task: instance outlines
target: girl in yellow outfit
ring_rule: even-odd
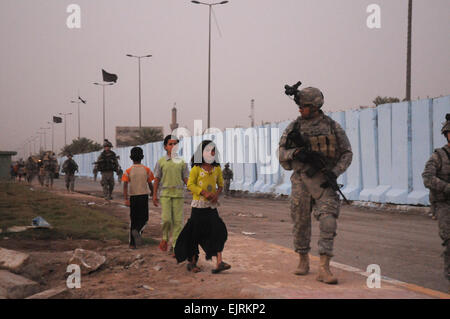
[[[209,140],[205,140],[200,144],[191,160],[191,170],[187,186],[194,196],[191,204],[192,210],[191,216],[184,227],[179,236],[175,248],[175,254],[178,264],[186,259],[189,261],[188,270],[194,272],[202,271],[197,265],[199,254],[198,244],[205,252],[207,260],[211,260],[212,256],[216,256],[217,260],[216,268],[211,271],[216,274],[232,267],[222,260],[222,253],[227,237],[227,230],[223,220],[219,217],[217,209],[219,205],[218,200],[220,194],[223,188],[223,179],[215,144]]]

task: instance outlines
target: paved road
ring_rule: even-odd
[[[369,264],[376,264],[380,266],[382,275],[402,281],[445,292],[448,292],[448,283],[443,275],[443,260],[440,256],[443,250],[439,236],[437,222],[425,216],[414,213],[397,213],[390,211],[380,211],[352,206],[343,206],[338,223],[338,235],[335,241],[335,256],[334,261],[365,270]],[[245,232],[255,233],[252,237],[283,246],[292,248],[292,227],[288,201],[282,200],[246,198],[222,198],[222,205],[219,211],[230,232],[240,233]],[[82,178],[77,180],[76,190],[101,196],[101,188],[99,182],[95,182],[91,179]],[[312,255],[318,255],[317,243],[319,230],[317,222],[313,219],[311,250]],[[116,184],[114,199],[122,199],[122,185]],[[63,187],[61,179],[56,181],[55,187],[59,188]],[[150,209],[154,211],[160,210],[150,205]],[[265,218],[259,218],[257,214],[262,214]]]

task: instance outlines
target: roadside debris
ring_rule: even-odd
[[[86,250],[78,248],[75,250],[73,255],[67,264],[75,264],[79,265],[83,274],[87,274],[95,271],[103,265],[106,261],[106,257],[99,254],[93,251]]]
[[[38,227],[41,228],[52,228],[50,224],[43,218],[40,215],[32,220],[32,226]]]
[[[254,235],[257,233],[252,232],[248,232],[242,231],[242,234],[248,236]]]

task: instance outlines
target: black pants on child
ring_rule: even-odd
[[[149,218],[149,212],[148,214],[149,209],[148,204],[148,194],[144,195],[138,195],[130,196],[130,218],[131,222],[130,229],[130,245],[134,246],[135,244],[134,239],[131,233],[133,229],[136,230],[140,233],[146,224]]]
[[[190,261],[194,256],[198,260],[199,250],[198,246],[200,245],[204,251],[206,256],[206,259],[209,260],[218,253],[223,251],[225,243],[228,235],[226,226],[218,213],[217,209],[207,208],[192,208],[191,216],[185,225],[178,238],[175,248],[175,254],[178,264],[186,259]]]

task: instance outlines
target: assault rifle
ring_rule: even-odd
[[[308,177],[312,178],[319,171],[323,173],[325,177],[326,181],[320,186],[324,188],[331,187],[332,190],[337,191],[344,198],[345,203],[350,204],[345,196],[340,189],[341,185],[338,184],[334,173],[326,167],[326,160],[324,155],[316,151],[312,151],[309,141],[305,140],[301,134],[299,128],[299,124],[300,123],[296,122],[292,131],[288,134],[287,139],[286,148],[295,148],[300,150],[300,151],[295,158],[304,163],[309,164],[310,168],[305,172]]]

